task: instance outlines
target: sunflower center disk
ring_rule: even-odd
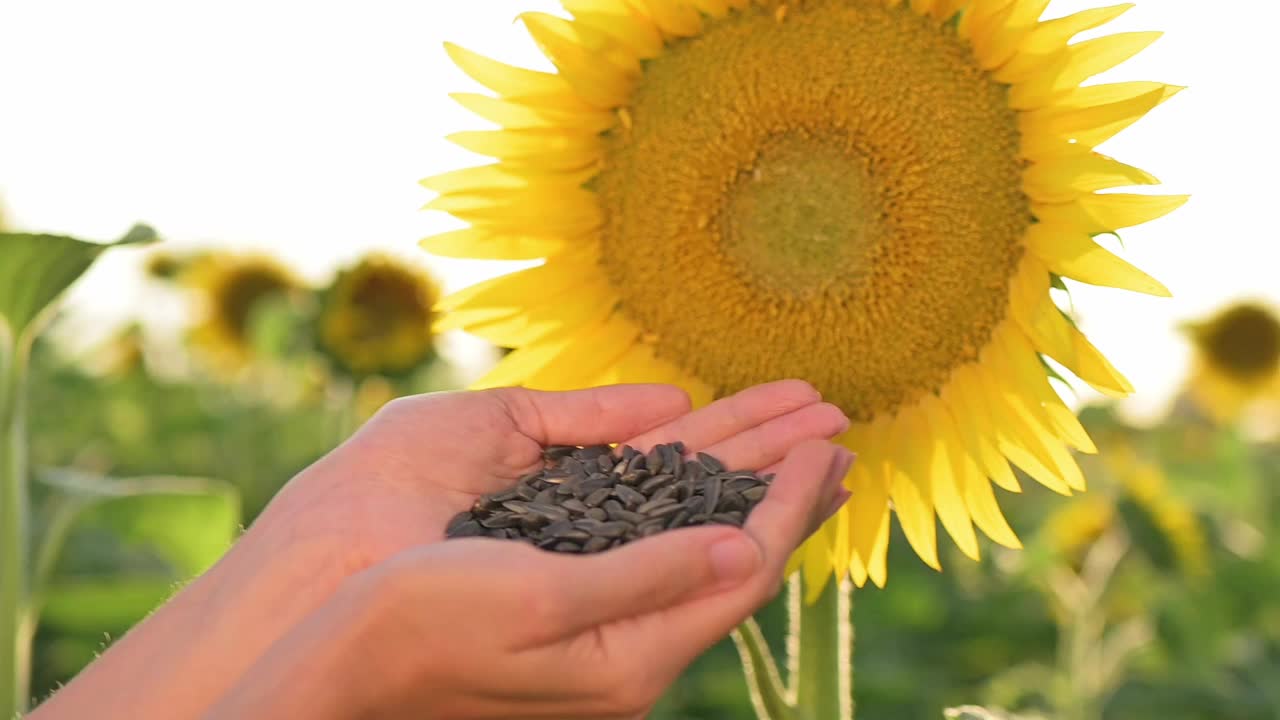
[[[1205,329],[1205,344],[1211,359],[1225,370],[1239,377],[1246,378],[1271,375],[1280,365],[1280,325],[1267,310],[1250,306],[1235,307]]]
[[[608,136],[605,167],[593,182],[607,218],[602,233],[605,270],[621,296],[621,310],[656,338],[658,352],[723,392],[782,377],[804,377],[856,419],[867,420],[942,387],[953,368],[974,359],[1006,312],[1008,282],[1021,256],[1021,238],[1032,218],[1021,185],[1016,113],[1008,108],[1006,90],[980,69],[954,30],[878,0],[810,0],[792,5],[783,22],[759,5],[710,23],[702,35],[670,45],[662,56],[648,62],[629,109],[633,122]]]

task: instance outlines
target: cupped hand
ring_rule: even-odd
[[[741,530],[727,526],[690,528],[666,532],[594,556],[566,556],[503,540],[467,539],[414,547],[350,579],[336,596],[267,652],[209,718],[326,717],[420,718],[469,720],[487,718],[628,719],[644,717],[666,688],[691,661],[777,593],[787,556],[846,499],[841,484],[853,455],[824,441],[805,441],[791,448],[766,496]],[[739,434],[722,454],[734,465],[759,466],[767,457]],[[670,428],[690,433],[692,425]]]
[[[250,534],[279,536],[273,543],[310,549],[323,557],[333,583],[406,549],[443,540],[446,523],[482,495],[505,489],[539,466],[545,445],[625,442],[641,449],[668,439],[682,440],[690,452],[705,451],[731,460],[735,467],[762,468],[780,461],[791,448],[807,439],[828,438],[843,431],[849,423],[836,407],[823,403],[811,385],[798,381],[781,381],[752,388],[691,413],[685,392],[667,385],[626,385],[567,392],[542,392],[513,388],[416,396],[393,401],[343,445],[289,483],[258,520]]]

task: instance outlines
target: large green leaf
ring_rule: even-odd
[[[20,233],[0,233],[0,337],[7,337],[19,344],[37,331],[45,312],[91,265],[104,250],[115,245],[149,242],[155,239],[155,233],[149,227],[138,225],[120,240],[106,244],[88,242],[64,236]]]
[[[203,478],[151,477],[128,479],[99,478],[65,470],[41,472],[42,481],[56,490],[45,529],[57,533],[61,524],[70,537],[70,556],[46,562],[54,575],[82,576],[103,571],[111,573],[132,570],[162,571],[174,580],[184,580],[203,572],[227,550],[240,529],[240,501],[238,491],[228,483]],[[45,554],[57,555],[62,538],[46,538],[57,544]]]

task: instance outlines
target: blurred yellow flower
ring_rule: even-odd
[[[1274,309],[1261,303],[1245,302],[1229,306],[1203,322],[1189,324],[1187,329],[1195,350],[1195,364],[1187,386],[1188,394],[1211,418],[1221,423],[1234,422],[1252,403],[1269,401],[1280,403],[1280,319]]]
[[[286,297],[302,287],[302,283],[286,268],[273,258],[258,254],[211,253],[200,257],[183,274],[183,279],[196,293],[199,304],[199,319],[190,336],[192,344],[217,372],[234,373],[244,368],[252,358],[251,324],[254,312],[265,302]]]
[[[558,74],[515,68],[450,45],[452,60],[495,95],[457,94],[454,99],[500,129],[458,133],[451,140],[497,162],[424,180],[439,196],[429,206],[469,222],[472,227],[427,239],[424,248],[445,256],[546,262],[461,291],[444,300],[445,323],[514,349],[479,386],[519,384],[548,390],[641,380],[684,386],[698,404],[756,383],[794,376],[810,380],[856,422],[841,441],[861,454],[847,482],[854,499],[796,554],[813,597],[832,576],[884,584],[891,509],[918,556],[938,568],[937,521],[969,557],[979,557],[978,529],[999,544],[1020,548],[991,487],[1020,491],[1011,463],[1062,495],[1086,488],[1069,448],[1093,453],[1095,446],[1047,380],[1041,356],[1053,358],[1100,391],[1122,397],[1133,388],[1055,305],[1048,292],[1056,276],[1165,296],[1164,286],[1094,242],[1093,236],[1155,220],[1183,204],[1185,197],[1097,192],[1158,182],[1151,175],[1093,150],[1181,89],[1155,81],[1081,85],[1146,48],[1159,33],[1123,33],[1071,43],[1076,34],[1102,26],[1129,8],[1119,5],[1042,21],[1046,0],[564,0],[570,19],[532,11],[520,17]]]
[[[426,271],[385,255],[370,255],[353,267],[341,272],[325,295],[319,321],[319,339],[322,349],[344,369],[357,377],[374,374],[401,374],[417,367],[434,355],[433,308],[439,297],[437,285]]]
[[[1116,523],[1116,511],[1113,499],[1096,493],[1074,499],[1051,514],[1042,531],[1051,552],[1077,572],[1082,568],[1087,551]]]
[[[1187,576],[1201,576],[1209,571],[1206,531],[1193,506],[1174,492],[1165,475],[1157,465],[1139,458],[1130,447],[1118,447],[1111,450],[1107,463],[1108,475],[1116,481],[1115,487],[1078,498],[1053,513],[1041,531],[1051,553],[1079,573],[1090,549],[1113,528],[1123,528],[1131,542],[1142,547],[1149,557],[1158,564],[1178,569]],[[1129,516],[1117,509],[1123,505],[1134,512]]]

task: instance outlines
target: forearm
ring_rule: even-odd
[[[309,551],[299,547],[284,548],[273,545],[267,531],[259,534],[248,533],[217,565],[194,581],[110,648],[75,679],[31,714],[31,720],[54,720],[86,717],[135,720],[196,718],[225,693],[267,648],[322,602],[333,591],[333,581],[313,571],[318,564],[301,559]]]
[[[352,720],[377,716],[376,707],[386,698],[377,681],[381,676],[378,659],[365,653],[367,628],[374,619],[374,608],[358,579],[351,579],[325,604],[300,622],[262,654],[233,687],[203,716],[201,720],[275,720],[279,718],[305,718],[309,720]]]

